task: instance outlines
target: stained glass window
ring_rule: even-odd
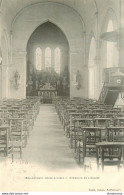
[[[60,54],[60,50],[61,49],[57,48],[55,50],[55,69],[56,73],[60,74],[60,56],[61,58]]]
[[[36,69],[38,70],[42,70],[42,52],[41,48],[38,47],[36,50]]]
[[[46,70],[50,70],[51,68],[51,49],[50,48],[46,48],[45,53],[45,68]]]

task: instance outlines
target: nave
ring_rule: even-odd
[[[59,169],[73,169],[78,168],[78,166],[74,159],[74,157],[72,151],[69,147],[69,142],[66,138],[64,134],[63,128],[59,120],[59,118],[56,112],[54,105],[49,105],[42,104],[40,107],[40,111],[35,123],[34,127],[29,138],[27,146],[24,150],[23,153],[23,157],[21,157],[29,163],[34,163],[38,164],[46,169],[58,170]]]
[[[69,190],[74,191],[124,191],[124,186],[122,181],[124,180],[124,0],[15,0],[0,0],[0,191],[10,192],[15,191],[52,191],[56,190],[63,191]],[[88,176],[94,179],[86,179]],[[59,177],[55,181],[53,177]]]
[[[117,108],[89,100],[81,99],[77,98],[72,100],[68,98],[56,97],[54,100],[53,104],[41,104],[38,97],[33,97],[33,98],[17,101],[9,100],[3,101],[1,106],[0,144],[1,154],[0,158],[1,162],[5,163],[7,158],[13,164],[16,162],[22,162],[30,165],[33,164],[37,165],[43,168],[43,169],[56,170],[79,169],[81,172],[86,171],[98,171],[99,167],[104,171],[104,160],[102,156],[102,152],[98,153],[97,148],[97,143],[104,143],[105,147],[107,143],[117,144],[116,149],[112,144],[112,152],[110,146],[105,151],[110,161],[114,158],[116,159],[114,168],[109,166],[105,168],[105,171],[116,171],[118,166],[122,171],[123,163],[123,159],[124,155],[122,150],[123,148],[123,137],[124,129],[123,125],[124,121],[124,112]],[[109,157],[109,155],[115,155],[115,157]],[[118,152],[121,152],[118,157]]]

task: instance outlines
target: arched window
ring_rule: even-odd
[[[46,48],[45,53],[45,68],[46,70],[50,70],[51,68],[51,49],[50,48]]]
[[[117,49],[114,42],[112,42],[108,41],[107,44],[107,68],[114,67],[114,66],[118,66],[118,54]],[[107,31],[108,32],[114,31],[114,28],[112,20],[109,20],[108,24]]]
[[[42,68],[42,53],[41,48],[38,47],[36,50],[35,57],[36,55],[36,68],[37,70],[41,70]]]
[[[61,49],[57,48],[55,50],[55,69],[56,73],[60,74],[60,50]]]

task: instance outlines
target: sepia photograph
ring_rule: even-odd
[[[48,192],[74,192],[91,193],[120,194],[124,194],[124,0],[0,0],[0,193],[3,195],[27,195],[31,193]]]

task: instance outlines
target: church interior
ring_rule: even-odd
[[[124,0],[0,0],[0,168],[4,176],[11,172],[10,179],[15,178],[14,172],[21,172],[19,179],[20,181],[25,174],[29,177],[39,172],[37,167],[42,167],[41,172],[50,170],[55,171],[76,171],[81,173],[86,172],[107,173],[111,172],[116,174],[123,172],[124,162]]]

